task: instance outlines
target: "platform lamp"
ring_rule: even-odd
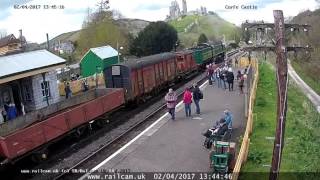
[[[117,40],[117,51],[118,59],[118,63],[120,63],[120,57],[121,53],[119,53],[119,50],[123,50],[123,48],[121,45],[119,48],[119,44]]]

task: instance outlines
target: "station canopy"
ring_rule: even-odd
[[[53,71],[57,69],[65,66],[65,60],[57,56],[46,50],[36,50],[38,51],[33,51],[0,57],[0,84],[27,77],[47,72]]]

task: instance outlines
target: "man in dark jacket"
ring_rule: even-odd
[[[200,99],[203,99],[203,95],[197,84],[194,84],[193,87],[193,99],[196,106],[196,114],[200,114],[200,103],[199,105]]]
[[[72,93],[69,82],[68,81],[65,85],[65,88],[64,91],[65,89],[66,99],[71,98],[72,94]]]
[[[229,91],[233,91],[233,88],[234,76],[233,72],[231,68],[229,68],[226,76],[229,89]]]

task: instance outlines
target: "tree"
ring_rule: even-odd
[[[207,36],[203,33],[201,34],[200,35],[198,39],[198,44],[205,43],[209,42],[208,41],[208,40]]]
[[[157,21],[159,22],[153,22],[151,23],[140,32],[139,32],[138,36],[134,39],[130,45],[130,53],[139,57],[144,56],[161,53],[164,52],[168,52],[172,50],[175,46],[177,42],[178,38],[177,31],[170,25],[162,21]]]

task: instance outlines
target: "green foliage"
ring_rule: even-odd
[[[113,20],[109,18],[105,18],[103,19],[98,21],[94,21],[87,24],[85,28],[82,29],[80,33],[80,37],[78,41],[78,49],[77,49],[82,55],[86,53],[90,48],[102,46],[109,45],[116,49],[117,45],[118,42],[119,46],[120,46],[124,47],[124,51],[128,50],[128,35],[124,33],[120,30],[118,26],[115,25]],[[123,54],[126,52],[120,52]]]
[[[161,53],[162,52],[168,52],[175,48],[178,39],[177,32],[172,26],[162,21],[157,21],[159,22],[153,22],[148,25],[145,29],[140,32],[130,45],[130,53],[137,56],[144,56]]]
[[[198,44],[205,43],[209,42],[208,41],[208,40],[207,36],[203,33],[201,34],[200,35],[198,39]]]
[[[288,100],[288,107],[286,124],[285,141],[281,164],[281,172],[319,172],[320,170],[318,163],[320,159],[319,155],[320,151],[320,134],[319,130],[320,124],[320,116],[312,105],[298,89],[295,85],[290,83],[289,85]],[[276,99],[276,95],[275,90],[276,86],[276,82],[274,70],[269,64],[264,63],[260,65],[260,74],[254,111],[253,132],[250,139],[250,145],[249,149],[248,160],[241,170],[243,172],[240,179],[256,179],[256,177],[252,177],[250,173],[244,173],[247,172],[266,172],[266,177],[259,177],[259,179],[267,179],[272,157],[273,147],[273,139],[275,131]],[[299,178],[293,176],[287,177],[290,174],[282,174],[283,178],[279,179],[304,179],[307,175],[301,173]]]
[[[313,65],[313,63],[310,64],[309,62],[307,63],[299,61],[292,61],[292,65],[295,70],[299,75],[313,90],[319,94],[320,94],[320,87],[319,69],[314,67],[317,67],[317,65]],[[318,73],[319,75],[317,75]]]
[[[299,44],[303,46],[308,44],[315,50],[311,54],[311,58],[306,54],[302,52],[298,52],[297,59],[292,55],[288,57],[293,61],[293,65],[295,69],[304,81],[318,93],[320,93],[320,70],[319,72],[320,66],[320,35],[319,37],[320,29],[320,9],[315,9],[317,10],[311,11],[307,10],[307,11],[302,12],[293,18],[290,23],[307,24],[311,25],[311,29],[309,29],[308,33],[301,32],[296,32],[292,33],[288,36],[290,39],[288,44],[292,45]]]
[[[248,161],[250,161],[255,164],[260,164],[262,163],[264,158],[265,158],[263,153],[260,151],[254,148],[250,149],[250,151],[248,155]]]

